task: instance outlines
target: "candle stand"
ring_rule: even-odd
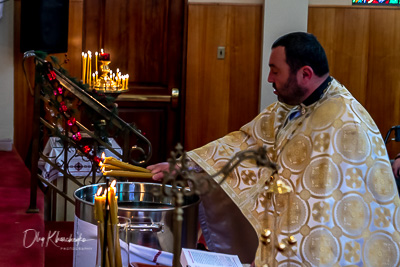
[[[256,150],[246,150],[238,153],[219,171],[213,175],[195,173],[190,167],[189,160],[181,145],[179,143],[176,147],[176,152],[171,152],[171,157],[168,161],[169,165],[169,172],[165,172],[163,183],[162,191],[157,193],[167,196],[172,197],[174,201],[174,218],[173,233],[174,237],[173,264],[174,267],[180,267],[181,241],[183,214],[182,204],[184,196],[197,195],[203,194],[211,190],[215,187],[213,180],[219,176],[223,178],[219,180],[219,184],[222,184],[226,179],[232,170],[242,161],[252,159],[256,161],[257,165],[271,168],[273,171],[271,178],[271,183],[274,179],[272,177],[277,175],[278,166],[269,160],[265,148],[261,147]],[[172,186],[167,190],[167,184]]]

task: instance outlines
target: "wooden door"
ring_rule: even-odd
[[[153,155],[150,163],[164,161],[169,157],[169,153],[175,146],[177,142],[182,142],[183,123],[182,114],[184,88],[183,75],[186,45],[184,41],[185,37],[185,12],[187,5],[186,0],[85,0],[83,31],[83,50],[99,51],[102,47],[111,57],[110,67],[114,72],[118,67],[122,73],[129,74],[129,91],[118,96],[117,101],[120,117],[129,123],[134,123],[152,143],[153,149]]]

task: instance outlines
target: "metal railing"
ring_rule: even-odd
[[[49,104],[51,96],[43,89],[44,85],[35,81],[34,92],[27,78],[29,87],[34,96],[34,103],[33,126],[31,168],[31,181],[30,204],[27,212],[31,213],[38,212],[37,205],[37,190],[38,186],[43,186],[52,190],[63,197],[66,205],[67,201],[74,204],[75,202],[68,194],[68,179],[80,187],[88,183],[96,183],[98,179],[97,173],[98,167],[98,163],[82,151],[78,141],[71,138],[72,134],[69,129],[65,118],[64,129],[60,130],[58,125],[54,125],[50,119],[61,114],[46,115],[44,111],[44,107]],[[143,165],[148,162],[152,154],[152,147],[150,142],[146,137],[142,135],[140,130],[124,121],[94,97],[86,90],[70,79],[59,70],[53,67],[51,63],[41,58],[33,51],[24,52],[23,64],[25,76],[25,59],[33,57],[36,65],[36,77],[44,74],[37,71],[41,67],[49,66],[55,75],[54,79],[73,97],[85,104],[85,110],[89,110],[98,118],[110,129],[120,137],[121,143],[121,149],[117,149],[109,142],[97,134],[95,130],[91,129],[92,125],[84,125],[84,122],[76,120],[75,124],[78,130],[86,135],[91,141],[91,155],[98,155],[100,150],[106,150],[114,156],[135,165]],[[81,160],[91,165],[91,170],[83,177],[78,177],[72,174],[70,170],[71,159],[75,157],[81,157]],[[43,174],[43,169],[39,169],[39,162],[51,167],[52,170],[62,177],[62,185],[61,189],[52,183],[51,179]],[[44,152],[45,145],[50,139],[50,137],[56,137],[61,148],[56,155],[51,156]],[[57,112],[62,114],[62,110]],[[47,77],[38,77],[44,79]]]

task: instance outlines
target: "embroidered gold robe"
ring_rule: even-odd
[[[237,152],[262,146],[266,147],[269,158],[280,166],[278,172],[279,178],[292,188],[292,193],[266,197],[265,183],[270,176],[271,170],[259,168],[251,161],[242,162],[221,186],[224,191],[240,210],[259,236],[267,229],[272,230],[271,243],[267,244],[259,243],[255,259],[256,267],[267,263],[271,266],[399,266],[400,217],[398,192],[385,146],[378,128],[368,113],[356,99],[343,86],[333,79],[320,100],[305,108],[305,113],[289,122],[288,115],[300,107],[290,107],[278,102],[269,106],[252,121],[238,130],[187,154],[190,158],[211,175],[215,173]],[[280,250],[276,246],[285,241],[289,236],[293,236],[298,241]],[[213,210],[212,204],[204,208]],[[242,244],[242,249],[246,251],[246,244]],[[220,203],[214,203],[216,208]]]

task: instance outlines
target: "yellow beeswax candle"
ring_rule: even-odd
[[[118,160],[113,157],[105,157],[105,155],[104,153],[102,157],[103,161],[103,164],[108,164],[120,167],[120,168],[132,171],[139,172],[143,172],[150,173],[150,170],[148,170],[144,168],[132,165],[128,163],[124,162]]]
[[[138,172],[122,170],[112,170],[108,171],[104,171],[103,174],[104,176],[121,177],[140,178],[152,178],[153,176],[153,174],[148,172]]]
[[[97,74],[98,70],[98,53],[96,50],[95,55],[95,71]],[[97,76],[96,79],[97,81]]]
[[[105,208],[105,195],[101,195],[102,188],[100,187],[97,192],[95,196],[95,210],[94,208],[95,214],[95,219],[100,222],[104,222],[104,214],[103,212]]]

